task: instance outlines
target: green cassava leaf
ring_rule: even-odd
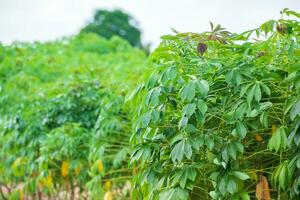
[[[206,112],[208,108],[207,107],[206,103],[201,99],[199,99],[198,102],[197,106],[200,112],[204,115]]]
[[[285,149],[287,146],[288,140],[285,132],[285,128],[283,127],[279,127],[281,128],[278,128],[276,132],[272,136],[270,140],[269,139],[268,148],[271,150],[276,150],[274,151],[278,152],[280,148]]]
[[[261,99],[261,95],[262,97],[261,93],[260,84],[256,84],[255,86],[254,97],[255,95],[255,100],[259,102]]]
[[[183,189],[180,187],[175,187],[177,188],[166,189],[168,190],[163,190],[159,195],[159,200],[187,200],[188,198],[188,191],[184,189]]]
[[[205,80],[201,80],[197,82],[196,83],[197,89],[198,89],[202,97],[206,97],[209,91],[209,85],[207,81]]]
[[[256,85],[253,85],[248,94],[247,95],[247,100],[248,104],[252,104],[251,103],[254,97],[256,89]]]
[[[227,191],[231,194],[235,193],[237,188],[236,182],[232,179],[229,179],[228,182],[227,187]]]
[[[180,92],[180,96],[183,101],[186,101],[191,102],[195,95],[195,86],[194,82],[191,82],[189,83],[182,88]]]
[[[187,159],[190,159],[192,155],[192,148],[191,144],[187,142],[188,141],[184,139],[184,140],[179,141],[173,148],[171,152],[171,158],[174,163],[177,162],[181,162],[183,159],[184,154]]]
[[[185,105],[183,109],[183,115],[187,117],[189,117],[194,113],[196,108],[196,104],[195,103],[192,103]]]
[[[236,131],[239,137],[244,138],[246,136],[247,132],[247,130],[244,124],[240,121],[238,121],[236,125]]]
[[[237,171],[236,171],[232,173],[234,174],[234,176],[239,179],[242,180],[246,180],[251,178],[245,173]]]
[[[293,107],[291,108],[290,115],[291,120],[293,120],[297,117],[295,116],[300,116],[300,99],[299,101],[295,103]]]

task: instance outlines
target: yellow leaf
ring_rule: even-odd
[[[23,196],[25,196],[23,194],[23,190],[19,190],[19,200],[23,200]]]
[[[24,175],[24,170],[26,163],[25,159],[21,157],[19,158],[18,158],[12,163],[11,167],[13,171],[13,173],[14,175],[19,177]]]
[[[140,173],[139,172],[139,167],[134,167],[133,169],[133,173],[136,174]]]
[[[111,181],[106,181],[104,184],[103,188],[105,188],[103,189],[107,191],[111,189]]]
[[[274,135],[276,133],[277,129],[276,125],[272,125],[271,134],[272,135]]]
[[[249,177],[250,175],[251,180],[253,180],[257,181],[258,178],[257,175],[255,171],[248,173]]]
[[[48,176],[41,179],[41,183],[42,185],[47,187],[50,188],[53,186],[53,180],[51,174],[48,175]]]
[[[270,195],[269,185],[267,180],[265,176],[261,175],[260,178],[260,180],[256,187],[256,198],[259,200],[271,200]]]
[[[64,178],[65,177],[68,175],[69,166],[69,162],[67,161],[63,161],[62,165],[61,166],[61,174]]]
[[[51,175],[49,174],[46,179],[46,186],[48,187],[52,187],[53,185],[53,180]]]
[[[113,193],[109,191],[107,192],[106,192],[104,196],[104,200],[113,200]]]
[[[76,175],[80,175],[79,174],[81,170],[81,167],[79,166],[74,169],[76,170],[74,170]]]
[[[98,160],[97,164],[98,170],[101,174],[104,170],[104,168],[102,160]]]
[[[20,157],[21,158],[17,158],[13,163],[11,167],[13,168],[11,169],[15,169],[14,170],[18,168],[20,168],[18,167],[25,164],[25,160],[24,159]]]
[[[255,139],[258,143],[259,142],[263,140],[261,136],[257,134],[255,135]]]

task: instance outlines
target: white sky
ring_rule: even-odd
[[[209,29],[209,21],[220,24],[228,29],[229,31],[238,32],[257,27],[262,23],[272,18],[280,18],[279,12],[284,8],[289,8],[298,12],[300,11],[300,0],[0,0],[0,42],[8,44],[15,40],[22,41],[31,41],[35,40],[44,41],[74,34],[80,30],[93,15],[95,9],[100,8],[119,8],[123,9],[134,17],[138,21],[143,32],[143,38],[145,42],[151,42],[156,46],[159,42],[160,35],[171,33],[171,27],[181,32],[202,32]]]

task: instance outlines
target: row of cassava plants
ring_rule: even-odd
[[[1,106],[0,171],[0,194],[2,199],[159,199],[251,199],[298,199],[300,161],[297,150],[300,141],[299,136],[299,94],[300,83],[299,60],[299,13],[284,9],[280,20],[266,22],[259,28],[239,34],[234,34],[211,24],[211,31],[200,34],[189,33],[164,36],[160,46],[150,57],[152,75],[128,96],[131,103],[123,104],[124,96],[142,77],[145,54],[117,38],[105,40],[94,35],[81,35],[57,42],[42,44],[19,44],[8,47],[0,46],[0,100]],[[131,166],[128,162],[130,150],[129,137],[134,147]],[[134,133],[130,136],[132,120],[134,114]],[[132,192],[129,180],[133,178],[135,184]]]
[[[125,41],[117,37],[107,40],[92,34],[82,34],[74,37],[48,43],[16,44],[9,46],[0,46],[0,200],[85,199],[110,199],[114,194],[114,199],[129,199],[132,170],[129,165],[130,155],[130,150],[129,140],[131,129],[130,121],[128,116],[129,110],[124,105],[124,96],[138,81],[146,59],[144,52],[131,46]]]
[[[211,25],[211,30],[200,34],[188,33],[179,33],[163,36],[161,44],[150,56],[152,74],[129,95],[128,99],[136,108],[131,142],[135,147],[132,157],[132,162],[138,173],[133,177],[135,185],[132,194],[134,199],[184,200],[189,199],[239,199],[246,200],[255,199],[262,200],[279,199],[284,200],[300,198],[300,87],[300,14],[284,8],[281,19],[267,21],[258,28],[238,34],[230,33],[220,26]]]

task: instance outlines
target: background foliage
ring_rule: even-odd
[[[133,48],[127,42],[115,36],[108,40],[93,34],[81,34],[74,37],[43,44],[38,43],[30,44],[16,44],[9,46],[1,47],[0,80],[0,161],[2,198],[17,199],[33,197],[37,199],[47,198],[78,198],[101,199],[106,191],[125,187],[133,172],[128,166],[130,149],[128,141],[131,129],[128,117],[129,110],[123,103],[124,95],[140,80],[146,56],[141,50]],[[128,196],[128,185],[127,190],[119,191],[118,195],[125,197]]]
[[[120,10],[115,10],[111,11],[107,10],[97,10],[94,16],[92,21],[85,27],[80,31],[83,32],[90,32],[95,33],[105,38],[111,38],[112,36],[116,36],[116,35],[128,41],[131,45],[139,47],[141,47],[141,33],[137,26],[137,22],[128,14]]]

